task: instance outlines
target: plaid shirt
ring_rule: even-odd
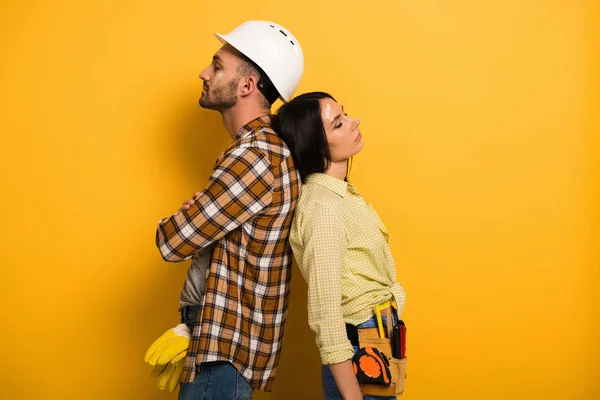
[[[287,310],[292,258],[288,238],[300,187],[300,180],[288,148],[270,127],[270,116],[264,116],[245,125],[234,141],[218,158],[208,185],[189,210],[179,212],[161,221],[157,230],[156,243],[164,259],[175,262],[191,258],[199,250],[214,243],[202,306],[193,332],[182,375],[181,382],[193,382],[197,364],[212,361],[230,361],[255,389],[271,391],[277,368]]]

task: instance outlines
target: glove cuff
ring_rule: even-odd
[[[191,332],[189,328],[186,324],[180,324],[173,328],[174,332],[176,335],[184,337],[188,339],[191,339]]]

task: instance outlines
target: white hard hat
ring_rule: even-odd
[[[272,22],[264,21],[246,21],[227,34],[214,33],[222,43],[228,43],[258,65],[265,73],[278,91],[281,98],[286,102],[290,100],[298,86],[303,72],[304,64],[303,52],[296,38],[286,29]]]

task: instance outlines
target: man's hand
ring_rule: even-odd
[[[195,199],[200,195],[200,192],[196,192],[192,197],[192,199],[188,200],[185,201],[179,211],[181,211],[188,210],[192,204],[193,205],[195,203]]]

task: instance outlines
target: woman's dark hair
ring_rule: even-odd
[[[320,100],[327,98],[335,100],[331,95],[323,92],[310,92],[298,96],[289,102],[280,107],[273,119],[273,128],[285,142],[290,150],[296,167],[300,174],[301,179],[303,183],[311,173],[325,172],[329,167],[331,158],[327,139],[321,116]]]

